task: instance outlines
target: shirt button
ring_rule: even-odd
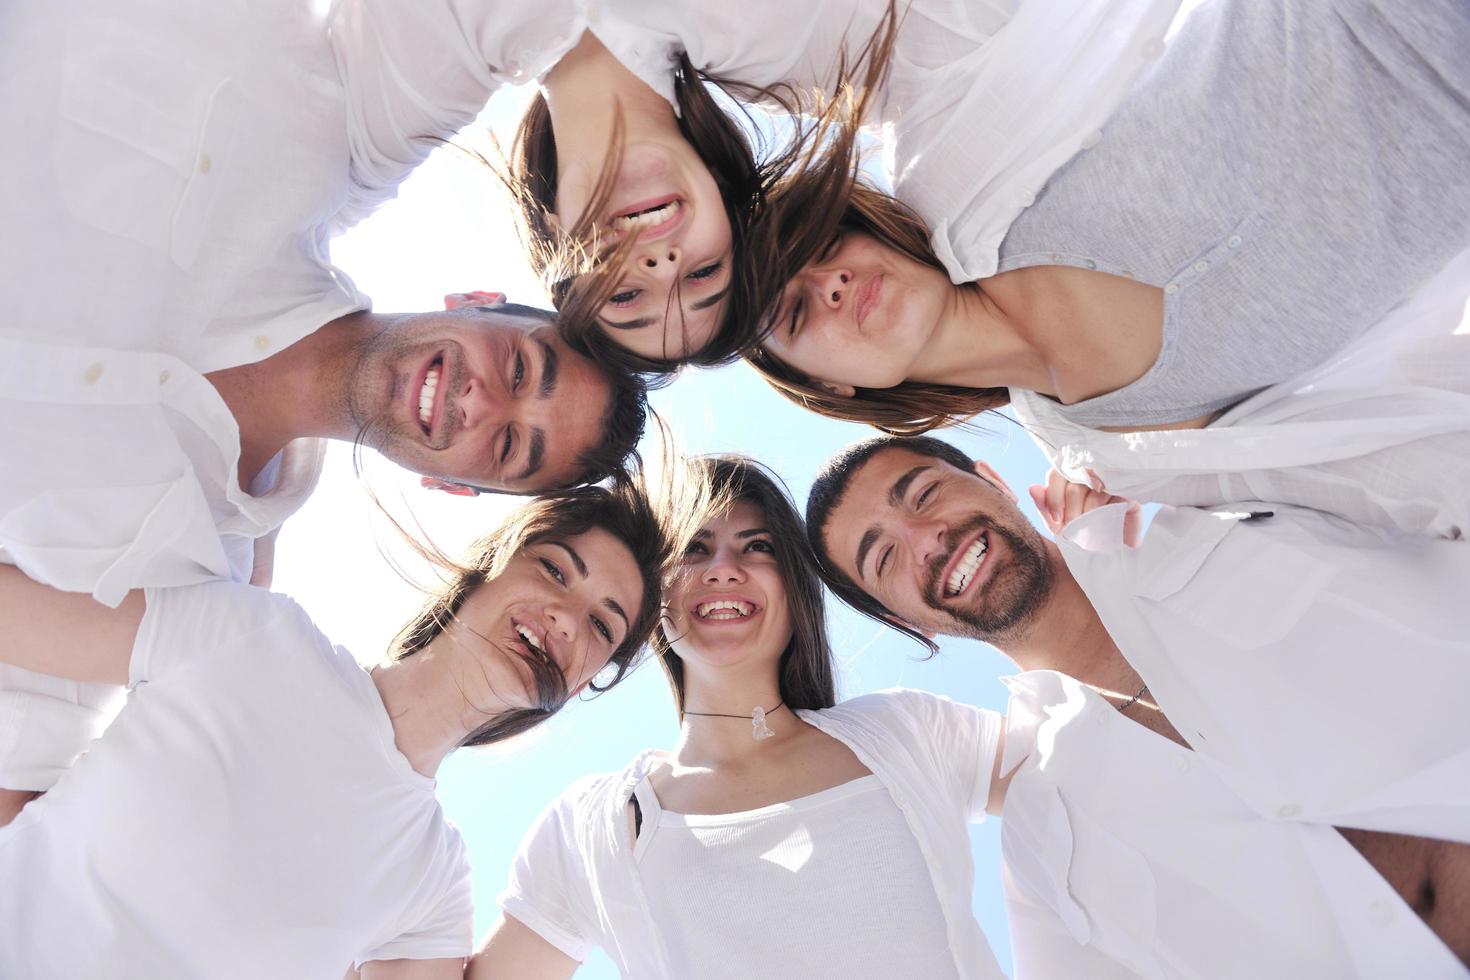
[[[1277,812],[1277,816],[1282,819],[1291,819],[1297,817],[1301,812],[1300,806],[1295,804],[1286,804],[1278,808]]]
[[[163,370],[159,376],[158,383],[161,385],[166,384],[169,380],[171,376],[169,370]]]
[[[1134,273],[1130,270],[1125,270],[1121,273],[1123,277],[1131,279],[1134,278]]]
[[[101,376],[103,372],[103,365],[99,362],[88,365],[83,373],[83,378],[86,384],[94,384]]]
[[[270,339],[265,335],[259,335],[254,340],[254,346],[259,350],[264,351],[268,349],[270,345]]]
[[[207,154],[202,154],[198,163],[198,168],[200,173],[207,176],[210,172],[212,168],[212,158]]]
[[[1193,270],[1197,273],[1203,273],[1207,271],[1209,267],[1209,262],[1202,260],[1194,263]]]
[[[1084,150],[1093,148],[1101,142],[1103,133],[1099,130],[1089,133],[1082,141],[1081,146]]]
[[[1394,917],[1393,906],[1386,900],[1374,900],[1368,904],[1368,918],[1372,925],[1379,928],[1383,928],[1389,925]]]
[[[1228,240],[1227,244],[1232,249],[1240,247],[1242,240],[1241,236],[1237,235],[1233,235]]]
[[[1164,293],[1172,295],[1178,292],[1179,288],[1178,283],[1169,283],[1164,288]]]
[[[1160,39],[1155,38],[1144,44],[1140,50],[1141,56],[1146,59],[1151,60],[1161,57],[1165,50],[1165,43]]]
[[[1084,263],[1087,269],[1094,270],[1097,268],[1097,263],[1092,260],[1086,260]]]

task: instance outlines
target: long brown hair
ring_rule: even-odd
[[[844,200],[851,184],[860,126],[873,97],[886,81],[899,23],[895,0],[890,0],[878,28],[850,60],[844,49],[837,66],[833,94],[803,92],[788,84],[759,87],[702,72],[681,52],[675,76],[679,130],[708,168],[718,188],[731,229],[730,283],[718,329],[703,349],[683,358],[647,358],[627,350],[607,336],[597,316],[617,288],[623,265],[637,239],[631,235],[615,248],[599,248],[593,225],[606,206],[620,160],[621,120],[614,121],[614,145],[578,225],[562,232],[549,219],[556,206],[557,156],[549,109],[543,97],[535,97],[516,132],[509,163],[500,173],[519,205],[522,238],[532,265],[554,297],[567,343],[596,360],[619,363],[660,383],[682,363],[711,366],[729,363],[756,343],[764,314],[779,298],[786,281],[770,274],[762,256],[779,259],[777,267],[785,269],[796,255],[813,256],[824,243],[795,223],[790,236],[770,230],[769,204],[779,186],[795,173],[808,178],[790,191],[818,205],[830,199]],[[790,117],[792,133],[779,147],[768,147],[740,123],[752,121],[745,103],[762,101]],[[731,115],[711,89],[722,91],[741,115]],[[675,294],[671,310],[683,310]],[[794,203],[782,215],[797,213]]]
[[[625,637],[600,676],[608,675],[602,683],[593,680],[592,689],[601,693],[621,681],[636,662],[657,623],[664,583],[686,544],[702,523],[703,501],[697,495],[703,488],[669,480],[656,502],[650,499],[640,476],[616,478],[610,485],[578,488],[554,497],[534,500],[514,512],[493,531],[471,544],[465,559],[456,563],[410,536],[408,543],[445,573],[445,587],[432,594],[418,614],[403,627],[390,646],[387,657],[394,662],[416,654],[447,628],[463,605],[481,584],[500,575],[517,552],[538,542],[577,535],[596,527],[605,530],[628,548],[637,566],[643,594]],[[528,656],[524,659],[535,693],[536,707],[506,711],[490,718],[466,737],[461,746],[481,745],[501,741],[523,733],[556,713],[570,699],[566,677],[554,663]]]
[[[769,529],[790,612],[793,636],[779,659],[778,680],[782,701],[788,708],[823,709],[836,704],[835,669],[827,635],[822,586],[814,557],[808,546],[804,522],[781,483],[780,478],[751,458],[733,454],[697,458],[690,461],[692,470],[705,484],[701,497],[712,505],[704,520],[738,502],[749,502],[761,512],[765,528]],[[653,633],[652,646],[673,690],[677,709],[683,717],[685,692],[684,666],[680,657],[673,651],[666,618],[661,620]]]
[[[906,381],[886,389],[857,388],[852,398],[835,394],[780,360],[762,346],[745,354],[749,364],[782,395],[806,409],[831,418],[866,423],[893,435],[917,435],[938,427],[960,424],[977,413],[1009,404],[1007,388],[976,388]],[[793,227],[796,236],[819,228],[824,235],[822,247],[844,234],[863,233],[919,263],[944,271],[930,244],[930,231],[919,216],[903,203],[857,179],[847,190],[846,198],[805,226],[801,216],[814,214],[811,191],[801,186],[807,176],[798,174],[774,195],[771,210],[779,227]],[[786,257],[771,252],[757,260],[773,278],[787,284],[805,265],[816,258],[822,248],[810,251],[794,248]],[[765,323],[774,316],[774,309],[765,312]],[[961,289],[978,288],[967,283]]]

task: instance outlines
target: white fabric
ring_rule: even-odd
[[[1124,507],[1112,504],[1072,522],[1058,541],[1065,559],[1117,645],[1194,752],[1189,753],[1122,719],[1113,707],[1059,675],[1028,674],[1013,682],[1004,770],[1026,760],[1006,795],[1003,852],[1022,899],[1015,953],[1018,977],[1069,975],[1066,956],[1091,957],[1143,976],[1465,976],[1464,967],[1331,828],[1344,826],[1470,843],[1470,735],[1463,722],[1463,693],[1470,685],[1470,607],[1463,601],[1470,551],[1458,542],[1357,528],[1308,510],[1276,506],[1273,516],[1246,520],[1190,508],[1163,508],[1137,550],[1123,546]],[[1307,927],[1308,916],[1332,927]]]
[[[1025,757],[1009,785],[1003,812],[1002,851],[1015,980],[1064,977],[1233,978],[1288,980],[1401,977],[1445,978],[1470,976],[1460,962],[1330,823],[1315,819],[1266,819],[1245,804],[1204,758],[1127,720],[1105,698],[1065,675],[1042,670],[1012,677],[1006,753]]]
[[[32,803],[0,835],[0,976],[35,978],[113,977],[336,978],[354,959],[462,957],[472,948],[469,870],[460,836],[439,811],[433,780],[416,773],[395,746],[392,726],[370,677],[343,649],[334,648],[290,599],[233,582],[151,591],[130,664],[131,698],[106,735],[47,795]]]
[[[1205,507],[1250,499],[1312,507],[1357,523],[1455,538],[1470,535],[1470,334],[1455,332],[1464,317],[1470,288],[1470,250],[1458,256],[1428,284],[1335,358],[1300,378],[1271,387],[1237,405],[1205,429],[1107,433],[1068,421],[1045,396],[1011,388],[1011,408],[1052,463],[1070,479],[1137,500]]]
[[[971,910],[973,870],[967,824],[983,820],[1001,722],[999,714],[919,691],[889,691],[855,698],[828,710],[799,712],[801,718],[847,745],[884,786],[903,815],[927,867],[938,900],[955,969],[961,978],[997,978],[1003,976]],[[624,772],[598,776],[576,783],[544,812],[522,842],[507,890],[498,898],[502,908],[566,954],[580,961],[592,945],[603,947],[626,978],[683,980],[672,968],[668,945],[673,940],[651,915],[647,888],[630,840],[627,804],[637,784],[663,760],[658,753],[641,754]],[[851,934],[858,938],[866,924],[854,921]]]
[[[713,815],[685,815],[662,810],[647,777],[636,788],[643,821],[635,851],[651,913],[667,941],[667,954],[676,975],[707,980],[745,980],[751,976],[834,976],[880,980],[907,975],[935,980],[957,977],[946,939],[942,913],[923,856],[901,813],[877,777],[869,775],[806,797],[750,811]]]

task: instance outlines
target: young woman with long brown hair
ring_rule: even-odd
[[[1440,277],[1432,309],[1399,308],[1470,244],[1470,72],[1459,53],[1470,40],[1470,19],[1462,5],[1440,2],[1409,8],[1367,0],[1265,5],[1222,1],[1195,9],[1170,44],[1144,52],[1160,58],[1106,124],[1047,181],[1016,192],[1024,209],[1000,232],[974,221],[951,181],[901,180],[897,199],[859,185],[841,203],[788,216],[789,237],[821,242],[788,267],[785,295],[767,311],[764,337],[751,360],[778,389],[806,408],[902,434],[926,431],[1010,403],[1071,477],[1100,484],[1097,472],[1114,463],[1108,489],[1186,505],[1249,498],[1348,508],[1361,520],[1464,531],[1465,504],[1453,519],[1414,487],[1428,472],[1385,488],[1389,467],[1363,459],[1410,442],[1454,434],[1422,460],[1464,454],[1467,377],[1406,388],[1425,373],[1398,372],[1398,354],[1379,345],[1388,331],[1450,334],[1465,296],[1464,282]],[[1340,462],[1351,472],[1317,473],[1335,487],[1262,486],[1258,471]],[[1361,394],[1350,406],[1318,396],[1345,357],[1380,365],[1354,380]],[[1173,463],[1174,496],[1158,496],[1159,459]],[[1109,457],[1100,432],[1137,433]]]
[[[505,913],[470,966],[470,978],[551,978],[572,976],[589,947],[602,946],[626,977],[663,980],[771,975],[956,978],[1002,976],[971,910],[973,879],[967,823],[983,819],[999,737],[1000,715],[918,691],[887,691],[838,702],[819,582],[798,512],[775,480],[750,459],[718,456],[700,463],[713,500],[726,502],[708,516],[686,552],[682,572],[664,595],[665,613],[655,638],[680,717],[680,739],[670,752],[642,752],[625,770],[580,781],[552,805],[526,837],[501,902]]]
[[[601,672],[609,685],[625,674],[657,622],[661,580],[677,544],[666,520],[630,482],[530,503],[476,544],[439,592],[395,639],[386,662],[368,671],[323,635],[289,598],[232,581],[132,592],[117,609],[36,583],[13,568],[0,567],[0,656],[23,667],[78,679],[129,683],[131,698],[109,730],[55,787],[0,830],[0,974],[8,976],[338,976],[351,961],[363,965],[362,977],[460,977],[472,937],[469,868],[458,831],[444,819],[434,794],[436,769],[455,748],[503,741],[540,723]]]

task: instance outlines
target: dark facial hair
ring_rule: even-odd
[[[938,614],[937,622],[949,621],[958,625],[957,635],[992,643],[1013,640],[1022,633],[1049,596],[1054,580],[1054,572],[1040,536],[1027,524],[1023,530],[1000,526],[984,514],[977,514],[963,525],[951,529],[946,536],[944,549],[931,562],[928,579],[921,598],[927,608]],[[943,593],[947,565],[954,552],[977,532],[984,530],[988,535],[990,549],[999,538],[1007,544],[1005,563],[992,571],[989,581],[978,587],[983,590],[965,606],[946,602]]]

